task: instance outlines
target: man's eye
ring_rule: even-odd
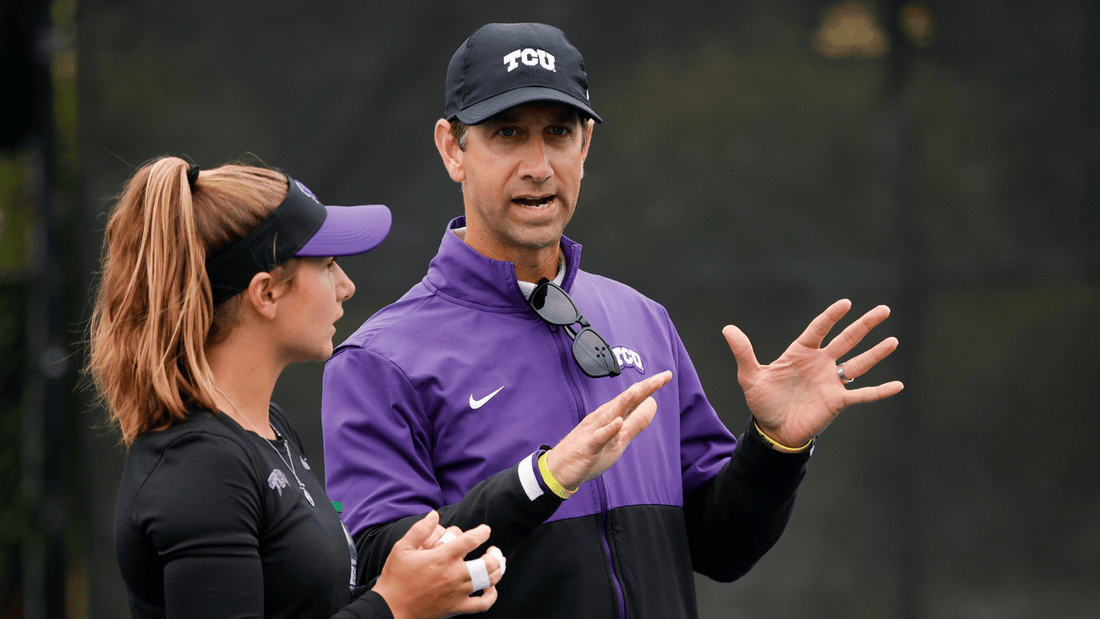
[[[553,135],[562,136],[569,134],[569,128],[562,126],[556,126],[551,128],[551,132]]]
[[[511,127],[506,127],[499,130],[500,135],[504,137],[514,137],[517,133],[516,129]]]

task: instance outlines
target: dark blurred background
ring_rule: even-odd
[[[723,419],[738,434],[749,418],[720,329],[736,323],[751,337],[761,361],[773,360],[830,301],[851,297],[857,314],[887,302],[894,315],[873,337],[899,336],[901,349],[859,382],[906,381],[906,391],[889,401],[846,410],[822,437],[787,534],[750,574],[732,585],[698,580],[703,617],[945,618],[1095,617],[1100,578],[1100,386],[1100,129],[1100,9],[1094,0],[683,2],[323,2],[7,0],[0,7],[0,608],[0,618],[125,617],[126,601],[113,556],[111,516],[125,451],[79,376],[106,211],[134,167],[159,154],[182,155],[207,168],[243,158],[289,171],[331,204],[383,202],[396,218],[387,243],[367,256],[342,262],[359,287],[338,329],[337,340],[419,280],[461,198],[435,153],[431,127],[442,111],[444,72],[452,51],[479,25],[493,21],[542,21],[562,27],[587,58],[593,104],[606,121],[596,129],[577,215],[566,233],[585,245],[585,268],[626,282],[667,306]],[[288,370],[276,392],[320,465],[320,363]]]

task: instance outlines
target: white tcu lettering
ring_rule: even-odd
[[[518,67],[517,61],[521,53],[521,50],[516,50],[506,55],[503,59],[504,63],[508,65],[508,73]]]
[[[614,347],[613,351],[621,367],[633,366],[644,374],[644,367],[640,356],[637,352],[625,347]]]
[[[503,61],[507,67],[507,71],[510,72],[518,67],[520,62],[527,66],[541,66],[545,69],[555,72],[555,57],[551,54],[543,50],[538,50],[531,48],[527,48],[522,50],[516,50],[504,56]]]
[[[555,60],[554,56],[543,50],[538,50],[539,59],[541,66],[546,69],[551,71],[555,71]]]

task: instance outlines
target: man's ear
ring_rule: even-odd
[[[463,157],[464,153],[451,131],[451,125],[447,120],[440,118],[435,125],[434,139],[437,148],[449,175],[453,181],[460,183],[464,181],[466,176],[463,166]]]
[[[585,127],[584,128],[585,133],[586,133],[582,150],[582,162],[586,159],[591,143],[594,129],[596,122],[592,119],[588,119]]]
[[[280,285],[276,283],[270,272],[259,272],[253,276],[248,287],[244,292],[246,300],[258,314],[272,321],[277,315],[277,309],[278,301],[281,296]]]

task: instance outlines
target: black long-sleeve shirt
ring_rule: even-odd
[[[354,547],[324,489],[312,474],[298,438],[284,412],[272,404],[270,421],[282,438],[272,442],[242,428],[226,415],[195,412],[185,421],[164,430],[147,433],[132,443],[120,487],[115,516],[115,553],[128,592],[131,614],[135,619],[174,617],[213,619],[230,617],[375,619],[393,618],[383,598],[371,591],[352,601],[355,576]],[[312,506],[297,482],[299,478],[313,500]]]

